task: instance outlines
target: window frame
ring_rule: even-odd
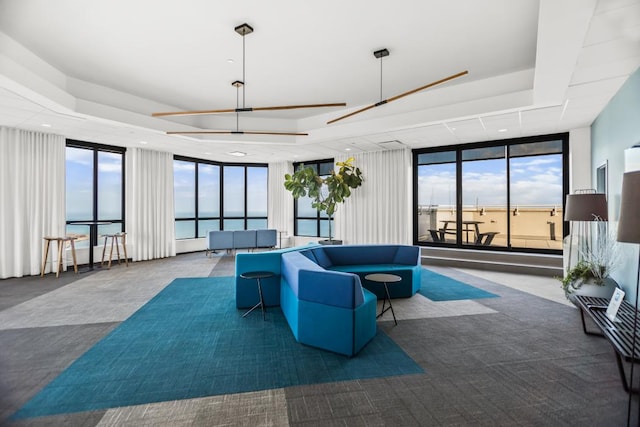
[[[569,133],[552,134],[481,142],[424,148],[412,150],[413,165],[412,169],[413,181],[413,228],[412,232],[414,245],[429,247],[443,247],[460,249],[508,252],[555,254],[562,254],[562,249],[527,248],[511,246],[511,222],[507,222],[508,246],[483,246],[463,244],[461,229],[457,234],[455,243],[450,243],[423,241],[419,241],[418,221],[419,195],[418,181],[420,164],[419,159],[420,154],[429,154],[443,152],[455,152],[456,178],[456,195],[455,200],[456,220],[461,223],[463,210],[462,190],[462,165],[464,161],[462,157],[463,151],[471,149],[504,146],[507,171],[507,195],[507,211],[511,212],[511,176],[510,169],[511,152],[510,147],[518,145],[537,143],[548,141],[561,141],[562,147],[562,201],[563,212],[567,194],[569,190]],[[563,221],[562,234],[563,238],[567,236],[569,232],[568,222]]]
[[[298,233],[298,220],[316,221],[316,235],[301,235],[301,237],[329,237],[327,236],[322,236],[321,233],[322,228],[321,225],[324,221],[330,221],[326,216],[322,216],[320,212],[316,211],[316,216],[298,216],[298,199],[294,199],[294,236],[300,236]],[[320,165],[323,164],[331,163],[333,170],[335,166],[335,158],[329,158],[327,159],[313,160],[293,163],[294,172],[302,165],[306,166],[315,166],[318,174],[320,173]],[[325,176],[324,174],[319,176]]]
[[[125,206],[126,196],[125,192],[126,186],[125,178],[126,162],[126,147],[113,146],[104,144],[83,141],[72,139],[66,139],[65,149],[70,148],[86,149],[92,151],[93,162],[92,181],[92,218],[68,220],[65,206],[65,228],[75,222],[82,221],[107,221],[113,224],[121,224],[120,231],[125,232],[126,216],[126,210]],[[121,186],[121,198],[120,203],[121,215],[121,219],[103,218],[99,219],[99,196],[98,192],[99,186],[99,166],[98,158],[100,152],[114,153],[122,155]],[[98,245],[99,232],[89,240],[90,248]],[[66,181],[65,183],[65,191],[66,189]]]
[[[247,230],[247,225],[250,220],[264,220],[268,221],[268,210],[266,216],[247,216],[247,172],[248,168],[266,168],[267,172],[267,201],[268,199],[268,179],[269,169],[267,163],[227,163],[195,158],[186,156],[174,155],[173,160],[178,161],[190,162],[194,163],[195,169],[195,194],[194,207],[195,217],[174,217],[174,223],[185,221],[193,221],[195,225],[194,232],[194,236],[188,237],[176,238],[176,240],[180,240],[204,238],[199,236],[199,225],[200,221],[213,220],[217,220],[219,224],[219,230],[224,230],[224,220],[243,220],[243,229]],[[220,174],[219,179],[219,216],[199,216],[199,186],[200,182],[199,171],[199,164],[218,166]],[[244,205],[244,216],[226,216],[224,212],[224,167],[243,167],[244,181],[243,191]]]

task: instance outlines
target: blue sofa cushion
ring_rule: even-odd
[[[233,231],[210,231],[208,234],[208,250],[220,250],[233,249]]]
[[[398,247],[397,245],[346,245],[342,246],[328,246],[321,248],[330,260],[332,266],[368,264],[388,264],[393,263]]]
[[[256,230],[237,230],[233,232],[233,248],[237,249],[256,248]]]
[[[352,308],[356,307],[363,303],[364,296],[359,277],[353,274],[347,273],[327,271],[300,252],[290,252],[282,255],[282,264],[281,271],[293,293],[298,299],[337,307]]]
[[[269,248],[277,246],[277,231],[274,229],[257,229],[256,232],[256,246],[259,248]]]

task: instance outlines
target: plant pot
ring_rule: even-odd
[[[331,240],[326,239],[324,240],[320,240],[318,243],[322,245],[342,245],[342,240],[331,239]]]
[[[610,299],[617,285],[617,283],[612,278],[608,277],[603,280],[603,284],[601,285],[596,284],[594,279],[590,279],[570,286],[571,291],[568,296],[568,299],[575,305],[574,297],[578,295]]]

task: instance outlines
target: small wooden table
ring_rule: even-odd
[[[261,279],[264,279],[275,276],[275,273],[267,271],[252,271],[240,274],[241,279],[242,278],[251,280],[255,279],[257,282],[258,291],[259,295],[259,302],[251,308],[251,309],[244,313],[242,317],[246,317],[248,315],[257,308],[260,307],[263,315],[263,320],[265,320],[265,308],[263,295],[261,283]]]
[[[365,276],[365,279],[370,281],[384,284],[385,295],[383,301],[382,309],[380,313],[375,317],[377,318],[381,317],[384,313],[390,309],[392,313],[395,325],[397,325],[397,321],[395,315],[391,302],[390,295],[388,289],[388,283],[394,283],[402,281],[401,277],[396,275],[383,273],[373,273]],[[388,300],[389,307],[385,308],[385,304]]]

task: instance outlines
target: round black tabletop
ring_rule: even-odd
[[[384,273],[372,273],[374,274],[369,274],[365,276],[365,279],[370,281],[388,283],[392,283],[401,281],[402,279],[401,277],[396,275]]]
[[[247,272],[240,274],[240,277],[246,279],[262,279],[271,277],[275,276],[275,273],[267,271],[249,271],[251,272]]]

